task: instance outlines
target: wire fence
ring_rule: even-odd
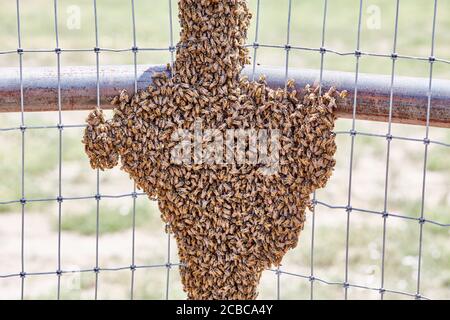
[[[292,3],[297,0],[288,0],[288,6],[285,44],[265,44],[259,43],[261,4],[264,0],[255,0],[257,9],[255,18],[256,24],[255,36],[252,43],[245,45],[253,50],[253,77],[254,81],[258,51],[262,48],[273,48],[285,51],[285,80],[289,79],[290,52],[294,50],[315,52],[320,54],[320,76],[319,85],[322,90],[322,78],[326,54],[335,54],[341,56],[353,56],[355,60],[355,85],[351,131],[337,131],[336,135],[345,135],[350,137],[350,159],[348,165],[348,196],[344,205],[331,204],[321,201],[314,193],[310,245],[310,274],[299,274],[286,271],[282,268],[270,269],[275,275],[277,286],[277,298],[281,299],[281,276],[297,277],[310,282],[310,298],[315,299],[314,289],[317,283],[344,288],[344,298],[347,299],[349,287],[378,292],[381,300],[388,293],[419,299],[429,299],[422,295],[421,284],[424,226],[428,224],[450,229],[450,224],[428,219],[425,210],[427,178],[427,163],[431,143],[450,148],[450,144],[430,139],[430,111],[432,106],[433,68],[436,63],[450,64],[449,60],[435,57],[436,18],[438,9],[438,0],[434,0],[433,18],[429,25],[432,29],[430,53],[428,57],[420,56],[402,55],[397,52],[398,25],[400,10],[400,0],[396,0],[394,35],[392,42],[392,51],[384,54],[361,51],[361,33],[363,6],[363,0],[359,0],[359,9],[357,35],[354,52],[343,52],[326,47],[326,30],[328,7],[328,0],[323,1],[321,44],[320,48],[295,46],[291,44],[291,23]],[[131,192],[126,194],[109,195],[102,193],[99,170],[96,174],[96,194],[77,197],[65,197],[62,185],[63,159],[62,154],[63,130],[84,128],[84,124],[65,125],[63,117],[62,108],[62,96],[60,72],[61,68],[61,54],[68,52],[92,52],[95,56],[97,75],[97,107],[101,109],[100,96],[100,56],[102,52],[132,52],[135,72],[134,83],[135,93],[138,89],[138,79],[137,75],[138,55],[140,51],[163,51],[168,52],[172,66],[177,46],[174,41],[173,0],[168,0],[168,19],[170,34],[170,42],[167,47],[139,47],[136,38],[135,2],[131,0],[131,14],[133,37],[132,47],[119,49],[105,48],[100,47],[97,14],[97,1],[93,0],[92,7],[95,24],[95,48],[60,48],[58,24],[58,0],[54,0],[54,31],[55,49],[28,49],[22,47],[21,16],[21,1],[16,0],[17,28],[17,50],[0,51],[0,55],[17,54],[19,63],[20,99],[20,126],[0,128],[0,132],[21,131],[21,198],[1,201],[0,205],[21,204],[21,268],[17,273],[0,274],[0,279],[20,277],[21,281],[20,298],[24,298],[27,278],[44,275],[55,275],[57,283],[57,299],[61,294],[61,278],[64,274],[79,273],[95,273],[95,290],[94,299],[98,298],[99,275],[103,272],[130,270],[130,299],[134,299],[135,270],[161,268],[166,270],[165,298],[170,299],[169,284],[171,268],[176,267],[183,267],[180,263],[171,261],[170,235],[167,236],[167,258],[164,263],[152,265],[136,265],[135,252],[136,216],[136,199],[147,195],[138,191],[135,186]],[[427,120],[424,138],[412,138],[392,135],[392,119],[396,65],[398,59],[416,60],[429,64],[429,72]],[[45,126],[27,125],[24,115],[26,111],[24,100],[23,71],[23,55],[38,53],[54,53],[58,72],[58,124],[53,126]],[[360,59],[365,56],[371,56],[384,58],[391,63],[390,102],[388,128],[386,134],[380,134],[356,131],[356,113],[358,102],[358,82],[360,70]],[[420,214],[417,218],[389,211],[388,204],[389,194],[389,176],[391,160],[391,142],[396,139],[411,141],[423,144],[423,161]],[[81,270],[65,270],[61,263],[61,225],[64,202],[91,199],[96,201],[95,261],[92,268]],[[386,143],[384,199],[382,211],[354,207],[352,203],[353,175],[355,147],[355,139],[358,135],[384,139]],[[406,292],[385,288],[385,273],[388,218],[408,220],[416,222],[419,233],[417,244],[418,259],[415,292]],[[58,189],[54,198],[28,199],[25,181],[25,140],[32,137],[27,132],[34,129],[55,130],[59,131],[58,158]],[[351,219],[354,214],[368,214],[380,217],[382,226],[381,280],[378,286],[372,287],[350,282],[349,259],[351,252],[349,241],[351,230]],[[26,233],[25,222],[27,215],[27,204],[36,202],[58,202],[58,235],[56,271],[28,272],[25,262],[26,242]],[[131,260],[129,265],[114,267],[100,266],[99,261],[99,237],[100,201],[120,198],[132,198],[132,213]],[[314,268],[315,264],[316,217],[322,206],[346,214],[345,268],[342,281],[330,281],[317,276]]]

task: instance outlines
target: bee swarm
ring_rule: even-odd
[[[184,266],[180,268],[184,288],[190,299],[255,299],[262,271],[273,265],[279,265],[285,253],[296,246],[305,221],[305,211],[310,204],[310,195],[318,188],[323,188],[331,175],[335,164],[334,110],[343,94],[331,89],[320,96],[318,88],[307,87],[298,91],[291,80],[286,89],[270,89],[263,78],[255,83],[239,76],[243,66],[249,63],[248,51],[244,46],[251,16],[245,0],[179,0],[181,35],[171,79],[164,74],[156,75],[151,87],[132,96],[124,91],[112,101],[115,106],[113,119],[106,121],[101,110],[95,110],[89,116],[83,142],[93,168],[108,169],[121,163],[122,168],[150,198],[157,197],[162,217],[175,237],[178,245],[180,261]],[[237,129],[278,129],[280,133],[279,171],[271,175],[261,174],[260,165],[242,164],[175,164],[171,162],[171,151],[175,144],[171,138],[174,131],[181,128],[193,131],[196,119],[201,119],[204,128]]]

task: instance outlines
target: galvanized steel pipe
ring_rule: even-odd
[[[428,105],[428,98],[429,78],[413,78],[395,76],[392,115],[393,122],[398,123],[425,125]],[[82,67],[63,67],[60,74],[62,99],[62,107],[63,111],[92,109],[96,105],[97,83],[97,71],[95,66],[84,66]],[[380,121],[388,121],[390,98],[391,76],[368,74],[359,74],[358,81],[356,119]],[[26,112],[45,111],[57,111],[57,96],[58,80],[56,68],[23,68],[24,108]],[[102,105],[106,109],[111,107],[108,101],[122,89],[126,89],[130,92],[134,92],[134,85],[135,73],[133,64],[120,66],[101,66],[99,71],[100,95]],[[430,115],[430,125],[438,127],[450,127],[450,81],[433,78]],[[0,73],[0,112],[20,112],[20,85],[18,68],[1,68]],[[341,72],[323,70],[323,83],[324,89],[333,86],[341,90],[347,90],[349,94],[337,111],[338,116],[344,118],[352,118],[353,111],[355,84],[355,73]],[[285,74],[283,68],[256,67],[256,76],[265,75],[270,86],[274,88],[284,86]],[[299,87],[308,84],[317,84],[319,80],[319,70],[303,69],[289,69],[289,78],[295,79]],[[152,83],[152,75],[156,72],[166,72],[166,66],[159,66],[137,65],[137,72],[138,87],[142,89]],[[252,68],[248,67],[243,70],[243,74],[251,76]]]

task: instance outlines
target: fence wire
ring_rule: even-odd
[[[318,199],[316,193],[313,194],[311,221],[310,260],[310,274],[301,274],[289,272],[280,267],[268,270],[276,275],[276,299],[282,299],[281,276],[296,277],[310,282],[310,299],[314,299],[315,283],[342,287],[344,292],[343,298],[348,299],[348,289],[353,288],[377,292],[382,300],[387,293],[419,299],[430,299],[421,294],[421,279],[423,248],[423,228],[427,224],[450,229],[450,224],[426,218],[425,208],[427,176],[427,166],[430,144],[450,148],[450,144],[430,139],[430,116],[433,82],[433,68],[435,63],[450,64],[450,60],[434,57],[435,49],[436,21],[439,0],[434,0],[433,11],[430,55],[427,57],[398,54],[397,50],[398,26],[401,0],[395,0],[395,20],[392,52],[384,54],[362,51],[360,46],[361,38],[362,15],[364,0],[359,0],[359,8],[355,51],[347,52],[336,50],[325,46],[328,0],[323,0],[321,46],[317,48],[291,45],[291,24],[293,0],[288,0],[286,44],[259,44],[261,6],[262,0],[256,0],[255,36],[253,43],[244,46],[253,49],[252,80],[255,79],[258,50],[265,48],[285,50],[285,79],[289,80],[289,58],[291,50],[315,52],[320,53],[320,69],[319,88],[321,93],[325,54],[355,57],[355,83],[352,122],[351,129],[347,131],[336,131],[335,135],[345,135],[350,137],[350,152],[347,200],[345,205],[336,205],[327,203]],[[20,100],[20,126],[0,128],[0,132],[21,131],[21,153],[20,174],[21,178],[20,199],[0,201],[0,205],[21,204],[21,267],[18,273],[0,274],[0,279],[15,278],[19,277],[21,281],[20,298],[24,299],[26,279],[34,276],[55,275],[57,280],[57,299],[60,299],[61,287],[61,278],[64,274],[87,273],[95,273],[95,284],[94,299],[98,298],[99,275],[103,272],[130,270],[130,299],[134,299],[135,271],[141,269],[166,269],[165,300],[170,298],[170,272],[173,267],[184,267],[180,262],[171,262],[171,238],[169,232],[167,238],[167,258],[165,263],[150,265],[135,265],[136,212],[136,201],[138,197],[147,197],[145,193],[138,192],[135,185],[130,193],[110,195],[101,193],[100,170],[96,171],[96,194],[76,197],[64,197],[62,186],[63,161],[62,157],[63,129],[84,129],[84,124],[65,125],[63,121],[62,112],[61,74],[61,54],[68,52],[90,52],[95,54],[97,75],[96,84],[97,107],[101,109],[100,96],[100,56],[101,52],[133,53],[134,75],[134,92],[138,91],[138,78],[137,73],[138,53],[148,51],[165,51],[169,53],[172,69],[174,65],[174,55],[178,46],[174,42],[173,1],[168,0],[169,43],[167,47],[138,47],[136,33],[135,1],[131,0],[132,48],[106,48],[100,46],[99,39],[97,9],[97,1],[93,0],[92,6],[94,18],[95,48],[60,48],[59,43],[58,18],[58,0],[53,0],[54,16],[55,49],[27,49],[22,47],[21,18],[21,0],[16,0],[17,32],[17,49],[0,51],[0,55],[17,54],[19,65]],[[425,138],[418,138],[392,135],[392,121],[396,62],[401,59],[421,61],[429,63],[428,97]],[[391,73],[388,129],[386,134],[380,134],[358,131],[356,127],[356,119],[358,100],[358,82],[360,59],[365,56],[386,58],[391,61]],[[424,144],[421,196],[420,217],[413,217],[389,211],[388,207],[389,189],[389,175],[391,156],[391,144],[393,140],[399,140],[416,142]],[[23,55],[38,53],[55,53],[58,78],[57,97],[58,125],[26,125],[25,120],[23,73]],[[95,260],[91,269],[73,270],[62,269],[61,261],[61,243],[63,202],[68,201],[86,200],[93,199],[96,204]],[[355,141],[356,136],[362,136],[386,139],[386,153],[383,210],[379,211],[352,206],[353,170],[354,164]],[[416,292],[407,292],[385,288],[385,272],[388,218],[413,221],[417,223],[419,231]],[[27,203],[56,201],[58,205],[58,221],[57,260],[56,271],[27,272],[25,262],[26,240],[25,225]],[[355,214],[364,214],[375,215],[382,218],[382,233],[381,278],[379,287],[372,287],[351,282],[349,269],[351,222],[351,217]],[[27,198],[25,180],[25,146],[28,130],[49,130],[58,129],[58,186],[57,195],[53,198]],[[100,209],[100,200],[127,198],[132,199],[132,221],[131,258],[130,265],[111,267],[99,265]],[[314,267],[316,216],[320,207],[331,209],[346,215],[345,265],[343,275],[343,281],[330,281],[317,276]],[[171,227],[166,224],[166,231]]]

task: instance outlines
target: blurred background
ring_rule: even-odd
[[[390,165],[388,211],[414,218],[420,217],[424,143],[393,139]],[[416,294],[419,240],[418,221],[390,217],[387,221],[385,275],[385,288]],[[349,283],[376,288],[380,288],[383,220],[380,216],[356,212],[351,215],[349,246]],[[62,202],[62,270],[92,269],[95,265],[96,199]],[[383,211],[386,156],[386,139],[357,135],[354,152],[352,207]],[[58,191],[58,129],[43,129],[26,132],[25,155],[25,191],[27,199],[56,198]],[[26,203],[25,228],[25,264],[27,272],[55,271],[57,267],[58,205],[55,201]],[[346,213],[344,209],[330,209],[319,205],[316,210],[315,231],[314,272],[316,277],[333,282],[344,282],[345,271]],[[131,197],[100,200],[99,263],[101,267],[125,267],[131,264],[132,215],[133,201]],[[450,228],[424,224],[421,293],[430,298],[450,298]],[[404,1],[400,3],[397,53],[405,55],[429,57],[431,48],[433,0]],[[91,170],[81,142],[83,128],[66,128],[63,133],[62,193],[64,197],[94,196],[96,192],[96,172]],[[141,195],[136,201],[136,265],[164,264],[167,260],[167,239],[156,203]],[[450,224],[450,148],[431,144],[427,168],[425,218]],[[58,16],[61,49],[93,48],[95,44],[93,0],[60,0]],[[366,0],[362,12],[361,51],[388,54],[392,52],[396,0]],[[97,0],[99,47],[116,49],[131,48],[133,41],[131,0]],[[22,47],[26,49],[55,49],[53,0],[21,0]],[[170,40],[168,0],[135,0],[137,47],[167,48]],[[356,47],[359,0],[336,0],[328,3],[325,48],[352,53]],[[21,204],[0,205],[0,275],[21,272]],[[20,199],[21,132],[17,131],[0,131],[0,202]],[[292,0],[291,46],[321,47],[323,1]],[[337,166],[328,186],[317,193],[318,200],[337,206],[347,205],[351,137],[338,134]],[[261,0],[259,44],[284,45],[286,41],[288,0]],[[289,252],[283,261],[282,271],[310,276],[312,214],[308,213],[306,226],[296,249]],[[136,270],[135,299],[160,299],[166,296],[166,268]],[[127,269],[113,272],[102,271],[99,276],[99,299],[129,298],[131,272]],[[61,297],[65,299],[93,299],[95,274],[89,272],[62,276]],[[16,1],[3,1],[0,13],[0,51],[17,49]],[[450,0],[439,0],[438,4],[435,57],[450,60]],[[28,277],[25,281],[25,299],[55,299],[57,279],[54,274]],[[109,195],[130,194],[134,184],[125,173],[115,169],[100,174],[100,192]],[[311,296],[309,279],[282,274],[280,286],[282,299],[307,299]],[[429,77],[429,64],[425,61],[398,59],[396,71],[397,76]],[[290,68],[320,68],[320,56],[317,52],[293,50],[290,57]],[[359,71],[367,73],[391,74],[391,59],[362,56]],[[355,57],[326,53],[324,69],[355,72]],[[257,64],[284,67],[286,52],[282,49],[259,48]],[[61,66],[95,65],[95,53],[65,52],[61,56]],[[313,296],[318,299],[343,299],[345,294],[342,285],[328,285],[316,281]],[[24,67],[57,66],[55,53],[24,53]],[[20,277],[0,279],[0,299],[20,299]],[[277,279],[274,272],[266,271],[262,277],[259,299],[276,299]],[[25,114],[25,125],[57,125],[58,112]],[[142,52],[138,53],[138,64],[165,64],[171,60],[168,51]],[[132,52],[101,52],[100,64],[133,64]],[[392,135],[420,139],[425,137],[425,127],[393,124]],[[169,299],[185,298],[177,268],[172,268],[170,276]],[[356,121],[356,131],[387,134],[387,123]],[[350,287],[349,299],[378,299],[379,292]],[[63,124],[83,124],[88,112],[62,112]],[[0,128],[20,126],[20,114],[0,114]],[[450,143],[450,129],[431,128],[430,139]],[[434,78],[450,79],[450,64],[435,63]],[[18,54],[2,54],[0,58],[0,67],[18,67]],[[176,0],[172,0],[176,42],[179,31]],[[350,130],[351,120],[338,120],[336,131]],[[250,30],[248,43],[252,43],[255,36],[255,17]],[[172,239],[171,262],[177,261],[176,246]],[[386,299],[404,299],[409,297],[388,293]],[[251,10],[256,17],[256,0],[249,0]]]

